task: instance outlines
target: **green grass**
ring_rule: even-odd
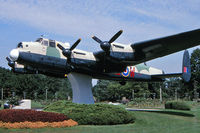
[[[178,133],[176,132],[185,133],[199,133],[200,131],[200,106],[198,106],[189,111],[165,110],[165,113],[147,112],[138,112],[140,111],[132,112],[135,114],[136,118],[136,122],[133,124],[124,125],[104,126],[79,126],[68,128],[59,128],[31,129],[22,129],[24,130],[16,129],[8,130],[4,129],[0,129],[0,132],[19,132],[17,133],[33,132],[58,133],[66,133],[64,132],[71,133],[111,133],[109,132],[115,133],[119,133],[123,132],[130,133]],[[177,115],[177,112],[188,114],[192,114],[195,116],[181,115]]]
[[[134,101],[130,101],[127,105],[128,108],[143,108],[141,109],[148,108],[164,108],[164,104],[159,101],[161,100],[157,99],[149,99],[139,98],[135,98]]]

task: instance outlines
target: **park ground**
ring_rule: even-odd
[[[73,127],[67,128],[54,128],[32,129],[0,129],[0,132],[5,133],[7,132],[12,133],[10,132],[24,133],[28,132],[33,133],[66,133],[112,133],[120,133],[124,132],[129,133],[175,133],[179,132],[184,133],[199,133],[200,131],[200,105],[194,105],[191,111],[166,110],[164,110],[157,112],[156,111],[150,112],[132,111],[135,115],[136,119],[135,123],[131,124],[121,125],[103,126],[81,125]]]

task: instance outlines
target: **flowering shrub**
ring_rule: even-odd
[[[45,128],[49,127],[56,128],[65,127],[69,127],[78,125],[78,123],[70,119],[68,120],[67,120],[60,122],[27,122],[29,121],[22,122],[8,123],[0,122],[0,128],[9,128],[7,129],[16,128]]]
[[[9,123],[8,122],[12,123],[17,122],[26,122],[24,121],[33,122],[39,122],[37,121],[44,122],[58,122],[66,120],[68,120],[67,116],[66,116],[63,114],[48,112],[38,111],[32,110],[28,110],[12,109],[7,109],[3,110],[0,110],[0,121]]]

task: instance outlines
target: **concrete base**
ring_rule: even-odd
[[[94,104],[94,101],[92,92],[91,88],[92,90],[92,77],[89,77],[91,76],[75,73],[74,74],[73,72],[68,75],[68,78],[71,84],[73,93],[73,103],[86,104]]]
[[[17,106],[15,106],[11,109],[31,109],[31,100],[29,99],[23,99],[25,100],[21,100],[19,105]]]

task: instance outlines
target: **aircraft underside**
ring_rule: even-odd
[[[116,68],[118,66],[113,66],[113,72],[111,69],[109,73],[108,72],[104,72],[103,73],[104,69],[103,67],[99,67],[99,64],[98,64],[93,61],[92,61],[81,59],[72,60],[72,65],[78,64],[80,64],[73,68],[72,69],[70,65],[67,65],[67,63],[66,59],[61,59],[56,57],[48,56],[32,53],[20,52],[18,60],[18,64],[22,64],[25,66],[23,71],[22,69],[13,68],[13,71],[20,73],[40,74],[45,74],[51,76],[63,78],[67,77],[68,73],[73,72],[79,73],[91,76],[93,78],[98,79],[117,80],[122,81],[120,80],[127,81],[133,80],[138,81],[163,81],[163,79],[159,78],[152,78],[148,69],[152,68],[142,64],[138,65],[129,67],[129,66],[124,70],[126,71],[122,71],[124,66]],[[162,74],[162,70],[157,70],[157,73],[154,72],[154,74]],[[143,73],[135,71],[135,69],[143,69],[145,70],[141,70],[139,71],[143,71]],[[144,74],[145,72],[149,74]]]

